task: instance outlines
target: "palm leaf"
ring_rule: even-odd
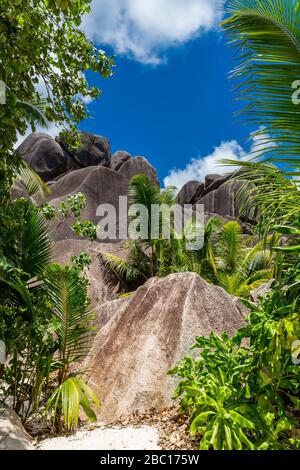
[[[237,196],[239,208],[239,215],[242,217],[247,217],[254,212],[257,214],[257,219],[259,231],[266,236],[271,227],[277,225],[279,220],[283,224],[293,223],[295,219],[299,217],[300,211],[300,193],[299,188],[295,180],[290,178],[290,176],[283,170],[274,165],[261,162],[234,162],[241,166],[241,171],[234,176],[235,179],[240,180],[244,182],[239,191]],[[228,160],[223,160],[223,164],[232,165],[234,161]]]
[[[218,245],[218,251],[220,255],[221,259],[221,264],[226,271],[233,272],[237,270],[240,257],[240,252],[243,245],[242,230],[238,222],[232,221],[223,226],[221,230],[220,237]]]
[[[128,260],[124,260],[112,254],[103,254],[102,259],[105,269],[108,269],[112,271],[121,279],[131,282],[137,281],[141,279],[147,280],[148,278],[143,272],[142,270],[137,267],[137,259],[133,259],[133,261]]]

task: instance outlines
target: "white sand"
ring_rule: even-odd
[[[119,428],[101,428],[91,431],[77,431],[73,436],[47,439],[39,443],[36,450],[159,450],[158,442],[159,438],[157,429],[147,426],[137,428],[133,427]]]

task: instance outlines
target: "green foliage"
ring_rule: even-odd
[[[96,240],[97,238],[97,226],[90,221],[88,220],[79,220],[70,225],[76,235],[79,237],[89,238],[92,240]]]
[[[85,357],[89,349],[91,337],[91,323],[93,316],[89,306],[89,300],[87,296],[87,280],[76,270],[69,266],[63,267],[59,265],[53,264],[48,267],[44,281],[48,295],[54,307],[53,311],[54,315],[53,321],[58,344],[58,361],[61,365],[59,380],[60,384],[64,381],[72,363],[78,362]]]
[[[260,242],[253,247],[249,247],[244,239],[240,225],[235,221],[230,222],[221,227],[220,219],[212,218],[205,224],[203,238],[203,247],[198,250],[190,250],[188,246],[188,236],[196,222],[192,218],[180,235],[176,233],[169,220],[164,220],[163,216],[158,219],[151,217],[153,205],[166,205],[169,209],[175,204],[174,189],[170,188],[161,192],[156,184],[149,181],[145,175],[137,175],[132,179],[129,192],[130,196],[130,202],[135,205],[143,205],[147,210],[148,238],[130,241],[127,245],[127,255],[125,260],[111,254],[102,255],[101,263],[105,270],[109,269],[119,278],[128,282],[132,289],[154,276],[164,277],[172,273],[185,272],[195,272],[210,282],[219,285],[231,294],[243,297],[248,297],[251,291],[273,277],[273,255]],[[171,225],[170,239],[163,238],[163,224]],[[158,239],[151,238],[153,231],[159,235]]]
[[[36,110],[29,109],[31,103],[39,105],[43,103],[36,90],[36,85],[39,80],[44,83],[47,90],[47,97],[46,118],[52,121],[73,125],[87,116],[87,110],[79,96],[97,97],[100,92],[96,87],[89,87],[83,73],[89,69],[102,74],[105,77],[110,76],[113,63],[111,59],[106,57],[104,51],[96,49],[93,45],[78,28],[81,22],[82,15],[89,12],[90,1],[83,0],[57,1],[43,0],[25,1],[16,1],[2,0],[0,10],[1,19],[0,32],[1,55],[0,60],[0,79],[7,85],[7,106],[1,106],[0,113],[1,159],[5,152],[12,150],[16,137],[17,132],[24,133],[29,114],[36,113]],[[37,114],[33,121],[39,122]]]
[[[92,241],[97,239],[97,226],[90,221],[79,218],[86,207],[86,196],[82,193],[77,193],[70,196],[68,196],[66,200],[59,203],[57,211],[54,206],[49,203],[45,203],[41,208],[41,212],[47,220],[56,220],[58,224],[54,227],[53,232],[58,228],[62,221],[70,221],[70,225],[75,234],[79,237],[89,238]],[[75,219],[76,220],[71,223],[71,221]]]
[[[54,394],[53,385],[60,386],[69,379],[71,367],[87,353],[92,333],[91,323],[92,319],[87,292],[87,279],[82,272],[90,263],[91,259],[89,255],[83,253],[73,259],[73,265],[64,267],[51,264],[51,244],[43,212],[24,199],[5,202],[6,217],[0,237],[0,338],[6,343],[7,357],[7,364],[0,367],[0,378],[6,386],[2,389],[5,401],[9,396],[13,396],[13,407],[25,422],[40,411],[40,407]],[[87,397],[92,397],[92,392],[85,386],[81,377],[73,378],[80,391],[80,404],[90,417],[91,412],[86,403]],[[55,425],[59,427],[59,421],[56,414]],[[81,369],[77,367],[78,375]]]
[[[240,263],[236,257],[236,251],[244,251],[238,232],[233,225],[224,229],[221,238],[217,276],[220,283],[229,291],[241,291],[240,277],[248,274],[250,283],[268,270],[272,252],[277,253],[274,273],[276,280],[272,291],[257,304],[246,302],[251,312],[246,325],[230,340],[226,334],[219,336],[214,333],[208,338],[198,337],[192,349],[199,349],[199,357],[186,357],[170,373],[182,379],[173,398],[181,397],[181,408],[191,416],[191,432],[199,435],[201,449],[230,450],[256,449],[261,450],[295,449],[300,447],[295,431],[299,427],[300,391],[300,369],[294,360],[298,351],[297,346],[300,336],[300,278],[299,237],[300,233],[299,194],[297,180],[299,176],[299,112],[291,98],[292,83],[300,76],[300,55],[299,2],[280,0],[227,0],[226,5],[227,17],[222,25],[232,40],[241,50],[241,63],[232,73],[243,80],[240,86],[240,97],[249,102],[244,111],[252,123],[262,126],[257,133],[261,156],[270,156],[268,163],[239,162],[240,168],[236,178],[245,181],[239,195],[242,214],[256,213],[258,223],[257,230],[263,237],[261,242],[249,252],[245,252]],[[286,163],[286,167],[281,169],[270,164],[272,160]],[[270,251],[265,250],[269,241]]]
[[[25,161],[22,161],[19,168],[16,173],[15,179],[23,184],[29,195],[39,197],[43,199],[50,194],[49,188],[34,170],[27,165]]]
[[[86,196],[82,193],[76,193],[76,194],[68,196],[66,201],[64,201],[60,203],[58,211],[65,217],[69,217],[70,215],[74,215],[74,217],[79,217],[81,213],[86,207]]]
[[[256,231],[261,235],[266,237],[270,231],[279,221],[283,224],[291,224],[299,217],[300,197],[300,193],[296,178],[291,178],[285,168],[279,168],[273,164],[260,162],[239,162],[240,172],[233,177],[243,183],[238,193],[239,213],[240,217],[248,217],[252,212],[256,213],[257,223]],[[227,160],[222,162],[231,165],[237,165],[237,162]]]
[[[275,291],[259,305],[249,304],[251,311],[247,326],[231,339],[225,334],[219,336],[214,333],[208,338],[198,337],[193,348],[201,351],[197,360],[187,357],[174,369],[170,373],[182,378],[175,393],[174,398],[182,396],[181,407],[191,418],[191,433],[200,435],[200,449],[229,450],[256,449],[265,450],[288,449],[298,444],[291,433],[299,424],[299,419],[292,410],[299,410],[300,369],[292,363],[292,344],[300,336],[299,298],[293,299],[293,304],[288,304],[291,300],[281,289]]]

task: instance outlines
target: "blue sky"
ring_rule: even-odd
[[[181,186],[189,179],[203,179],[206,173],[223,171],[216,166],[219,157],[241,158],[250,147],[247,139],[251,130],[243,125],[233,114],[241,105],[234,99],[233,82],[227,78],[235,63],[233,50],[226,44],[226,39],[217,26],[219,17],[219,0],[109,0],[94,0],[91,15],[83,21],[83,30],[100,47],[116,56],[116,67],[114,76],[106,80],[93,73],[88,76],[89,82],[103,90],[102,97],[89,105],[93,118],[82,123],[81,129],[108,137],[113,151],[126,150],[132,154],[144,156],[156,167],[162,184]]]

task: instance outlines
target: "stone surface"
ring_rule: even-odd
[[[43,133],[33,133],[27,137],[17,150],[23,158],[39,175],[46,182],[55,180],[68,173],[81,168],[99,165],[106,166],[110,166],[110,145],[107,139],[100,136],[82,132],[82,145],[77,151],[70,150],[60,138],[53,139],[51,136]]]
[[[31,437],[28,435],[15,412],[8,408],[0,409],[0,450],[34,450],[32,443]]]
[[[230,335],[243,325],[246,310],[238,300],[228,295],[223,289],[209,284],[194,273],[173,274],[163,279],[153,278],[140,288],[131,296],[122,300],[113,308],[117,311],[95,337],[92,349],[85,363],[89,371],[89,380],[98,394],[102,405],[100,419],[110,423],[122,415],[135,411],[144,412],[152,408],[159,408],[169,405],[176,382],[174,378],[167,375],[168,370],[175,365],[178,360],[190,353],[190,347],[198,334],[207,336],[213,331],[218,332],[227,331]],[[106,310],[103,304],[102,313]],[[106,308],[111,309],[109,303]]]
[[[133,157],[127,152],[125,151],[118,151],[114,153],[111,159],[111,169],[118,171],[124,163]]]
[[[103,244],[96,242],[91,242],[87,240],[73,239],[68,239],[54,243],[53,250],[53,260],[64,265],[70,263],[71,257],[77,256],[81,253],[86,252],[91,256],[92,260],[90,267],[87,271],[87,275],[89,282],[88,293],[92,303],[93,310],[96,314],[96,323],[99,330],[113,314],[113,309],[114,303],[110,302],[112,310],[105,308],[102,315],[101,304],[115,297],[122,287],[117,279],[111,279],[112,282],[108,285],[104,280],[105,273],[101,269],[98,256],[102,253],[110,253],[123,259],[127,256],[122,243],[110,244]]]
[[[128,191],[128,181],[121,174],[103,166],[94,166],[71,172],[57,181],[57,182],[51,185],[51,194],[47,199],[56,207],[69,196],[80,192],[86,195],[87,201],[87,208],[81,213],[81,218],[92,221],[93,223],[97,224],[101,218],[97,214],[97,209],[100,204],[111,204],[116,210],[116,233],[118,236],[119,220],[118,216],[119,208],[119,196],[126,196]],[[57,226],[57,222],[52,222],[51,227],[55,241],[77,238],[69,226],[72,220],[64,221]]]
[[[151,180],[152,180],[158,184],[157,173],[155,169],[145,158],[141,157],[136,157],[128,160],[122,165],[118,171],[118,174],[122,175],[129,183],[133,176],[140,174],[144,174]]]
[[[73,159],[66,158],[63,150],[58,143],[53,138],[46,134],[42,133],[33,133],[27,137],[17,150],[25,161],[35,170],[44,181],[49,181],[66,172],[80,167],[78,165]]]
[[[227,181],[218,188],[206,193],[204,192],[201,197],[197,202],[197,204],[204,204],[205,212],[219,214],[217,215],[223,216],[238,217],[238,212],[237,195],[239,190],[243,184],[242,182],[231,181]]]
[[[85,132],[80,132],[81,136],[82,144],[78,149],[74,150],[69,149],[63,140],[57,137],[56,140],[62,148],[66,151],[67,155],[70,155],[77,164],[81,167],[95,166],[97,165],[110,166],[111,153],[110,152],[110,145],[109,141],[105,137]]]
[[[205,186],[203,191],[201,195],[202,198],[211,192],[218,189],[228,181],[231,177],[231,175],[224,176],[220,175],[207,175],[205,181]]]
[[[190,181],[183,186],[178,194],[177,199],[178,203],[183,206],[183,205],[188,204],[192,204],[196,203],[197,200],[199,200],[204,189],[204,184],[199,182],[200,181]]]

